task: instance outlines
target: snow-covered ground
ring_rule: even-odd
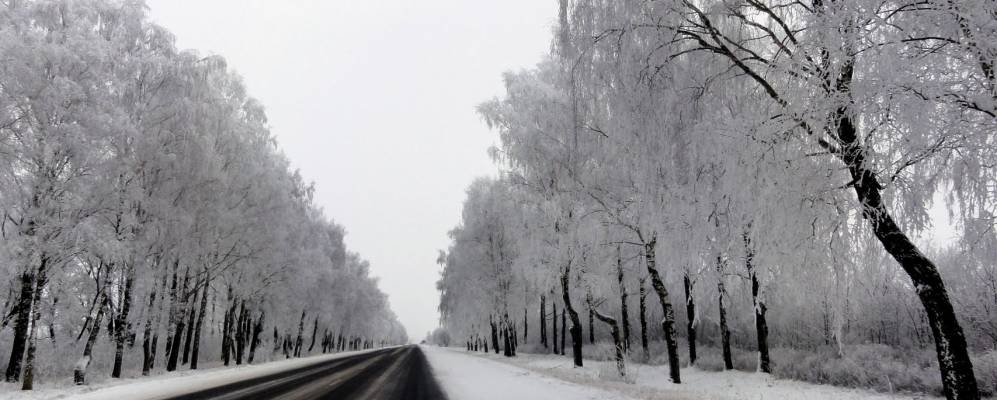
[[[710,372],[688,367],[682,370],[682,385],[669,383],[667,366],[630,365],[631,383],[624,382],[616,377],[614,363],[586,360],[583,368],[574,368],[570,357],[549,355],[521,354],[513,358],[507,358],[497,354],[469,353],[461,348],[441,348],[425,346],[424,348],[435,373],[453,400],[480,400],[513,398],[534,399],[593,399],[756,400],[867,400],[936,399],[930,396],[905,394],[888,394],[787,380],[776,379],[764,374],[735,371]]]
[[[468,354],[461,350],[431,346],[422,346],[435,376],[451,400],[502,400],[509,399],[532,400],[562,400],[630,399],[619,393],[605,390],[589,385],[578,384],[558,379],[515,366],[489,359]]]
[[[151,400],[167,398],[230,383],[306,366],[334,359],[376,350],[363,350],[276,361],[257,365],[244,365],[232,367],[222,367],[193,371],[187,370],[146,377],[116,380],[110,380],[94,385],[59,387],[48,387],[32,391],[20,391],[18,386],[6,384],[0,386],[0,400],[37,400],[62,399],[85,400]]]

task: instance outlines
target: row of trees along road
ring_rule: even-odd
[[[88,381],[94,369],[115,378],[161,369],[198,368],[200,362],[234,364],[407,342],[406,337],[364,260],[345,249],[343,228],[328,220],[312,200],[312,187],[291,169],[268,129],[263,107],[248,95],[239,77],[229,71],[223,58],[176,50],[171,33],[147,21],[143,2],[102,0],[60,1],[6,1],[0,8],[0,267],[3,287],[0,299],[0,352],[6,360],[5,379],[30,389],[38,378],[55,381],[73,376],[78,385]]]
[[[829,344],[844,352],[846,343],[884,343],[893,346],[935,347],[944,395],[951,400],[980,397],[969,351],[994,348],[997,326],[994,253],[997,245],[997,134],[997,3],[988,0],[858,1],[562,0],[551,55],[534,68],[504,75],[506,96],[481,104],[480,113],[501,138],[491,154],[503,171],[499,179],[477,181],[471,187],[449,249],[441,254],[440,311],[449,336],[471,349],[503,346],[503,338],[514,335],[510,345],[533,342],[564,352],[556,333],[568,331],[575,365],[582,365],[583,324],[603,324],[619,348],[620,373],[625,373],[624,356],[639,339],[645,353],[649,336],[664,341],[672,382],[680,383],[680,346],[689,363],[696,364],[698,340],[720,347],[726,368],[732,368],[731,345],[756,349],[761,372],[771,370],[770,345],[810,348]],[[938,248],[916,240],[933,233],[930,209],[947,207],[957,239]]]

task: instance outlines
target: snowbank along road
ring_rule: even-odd
[[[333,360],[269,375],[236,382],[174,397],[168,400],[193,400],[276,399],[297,400],[320,399],[356,399],[415,400],[446,399],[445,395],[433,377],[425,357],[418,346],[406,346],[381,350]]]

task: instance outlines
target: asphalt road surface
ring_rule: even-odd
[[[423,400],[447,399],[432,375],[427,360],[417,345],[380,350],[336,359],[309,366],[233,383],[176,397],[168,400],[197,400],[216,399],[223,400],[246,399],[272,399],[293,400],[332,399]]]

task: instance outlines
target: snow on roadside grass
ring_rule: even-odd
[[[0,385],[0,397],[4,400],[47,400],[60,399],[87,400],[125,399],[130,400],[148,400],[163,399],[230,383],[306,366],[334,359],[379,350],[375,349],[314,356],[295,359],[289,359],[253,365],[245,364],[240,366],[178,371],[153,376],[116,380],[111,379],[95,385],[56,387],[46,387],[31,391],[19,391],[20,383]]]
[[[632,374],[630,380],[636,384],[624,383],[615,373],[615,364],[610,361],[594,361],[586,359],[582,368],[574,368],[570,356],[562,356],[519,353],[518,357],[508,358],[496,354],[468,353],[461,348],[439,349],[438,352],[462,353],[484,362],[491,360],[522,368],[538,374],[568,382],[614,392],[621,397],[601,397],[610,398],[717,400],[887,400],[932,399],[939,398],[920,394],[889,394],[788,380],[777,379],[765,374],[736,371],[714,372],[700,370],[694,367],[682,369],[682,384],[676,385],[669,382],[667,366],[657,366],[630,364],[628,368]],[[493,391],[502,392],[496,388],[491,385]],[[451,400],[464,400],[456,396]]]
[[[630,399],[620,394],[590,386],[576,384],[553,378],[511,365],[482,357],[477,357],[460,350],[428,346],[421,346],[432,368],[433,373],[451,400],[505,400],[509,399],[526,400],[549,400]]]

